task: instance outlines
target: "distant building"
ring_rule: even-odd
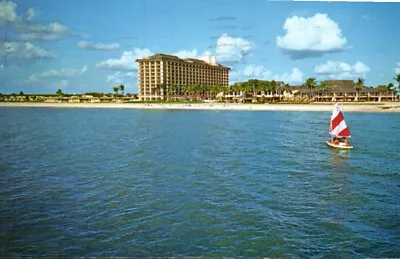
[[[380,88],[376,87],[372,87],[364,86],[359,89],[356,88],[356,83],[352,80],[325,80],[326,84],[325,88],[316,87],[315,89],[309,89],[303,86],[296,86],[292,88],[292,92],[296,95],[299,100],[309,100],[311,99],[315,101],[331,101],[335,100],[340,101],[379,101],[377,102],[386,101],[396,101],[396,92],[393,90],[386,90],[384,86]]]
[[[182,59],[176,56],[163,54],[157,54],[152,56],[135,60],[138,62],[138,84],[139,100],[163,100],[168,93],[169,86],[176,85],[185,86],[198,84],[203,85],[212,85],[229,86],[229,68],[216,63],[216,58],[212,56],[207,56],[201,59],[191,59],[193,58]]]

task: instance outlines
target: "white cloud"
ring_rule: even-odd
[[[283,81],[286,83],[298,83],[303,82],[303,73],[297,68],[293,68],[291,72],[292,73],[285,73],[280,75],[276,75],[274,76],[274,80],[279,81]]]
[[[83,49],[90,50],[101,50],[105,51],[112,50],[118,50],[120,47],[120,45],[116,43],[106,44],[100,43],[96,43],[94,44],[89,42],[83,41],[82,41],[78,43],[78,47]]]
[[[11,1],[4,0],[0,2],[0,26],[7,26],[7,28],[12,28],[14,29],[24,25],[24,24],[27,25],[27,21],[29,22],[33,20],[37,15],[37,11],[33,8],[28,8],[26,15],[26,18],[22,17],[17,14],[17,4]]]
[[[137,72],[125,72],[117,71],[113,74],[108,76],[107,78],[107,82],[113,82],[117,84],[120,84],[125,83],[128,81],[132,81],[132,78],[135,78],[137,74],[135,73]]]
[[[311,17],[307,18],[296,16],[286,19],[283,27],[286,31],[285,36],[278,36],[276,40],[278,47],[291,56],[291,58],[296,59],[319,56],[329,52],[341,51],[345,49],[348,40],[343,36],[338,24],[327,16],[329,15],[317,13],[317,14]]]
[[[363,63],[359,61],[358,60],[354,66],[353,64],[353,67],[354,73],[359,74],[365,74],[370,71],[370,68],[366,65]]]
[[[37,13],[35,9],[33,8],[29,8],[27,11],[27,20],[30,21],[34,20],[37,15]]]
[[[183,59],[189,58],[198,59],[204,60],[205,58],[207,61],[207,57],[212,56],[216,56],[210,51],[205,51],[200,55],[198,55],[198,51],[195,49],[191,50],[193,51],[183,50],[181,50],[173,54],[171,54]],[[218,59],[217,62],[219,61]]]
[[[7,61],[12,64],[13,63],[31,62],[36,60],[45,59],[55,58],[57,56],[37,46],[36,46],[29,42],[25,43],[19,42],[3,42],[0,46],[0,53],[5,53],[1,55],[1,63],[5,62],[2,57],[7,56]]]
[[[212,56],[213,55],[211,51],[204,51],[202,56],[201,54],[201,57],[208,56]]]
[[[397,67],[395,69],[395,73],[398,74],[400,73],[400,61],[398,64],[397,62]]]
[[[11,1],[0,1],[0,27],[6,27],[10,30],[14,30],[21,33],[18,37],[19,40],[26,41],[49,41],[58,40],[66,37],[73,36],[80,36],[73,32],[66,26],[56,22],[54,22],[47,24],[40,24],[34,21],[37,15],[37,11],[33,8],[28,8],[26,17],[21,16],[17,14],[17,4]]]
[[[183,59],[188,58],[197,58],[197,50],[195,49],[191,50],[193,51],[183,50],[179,51],[173,54],[173,55],[178,56],[178,57]]]
[[[236,82],[240,81],[242,75],[241,71],[231,70],[229,74],[229,77],[230,83]]]
[[[353,65],[350,65],[344,62],[340,62],[328,61],[328,62],[318,65],[314,68],[314,72],[319,75],[328,76],[329,78],[336,79],[342,79],[360,77],[360,76],[365,77],[366,75],[370,70],[370,68],[362,62],[358,61]]]
[[[286,83],[298,83],[303,82],[303,73],[297,68],[293,68],[290,73],[275,74],[266,67],[262,65],[258,66],[252,65],[247,65],[243,70],[235,71],[230,74],[231,80],[234,81],[253,79],[268,80],[283,81]]]
[[[12,24],[20,21],[21,19],[22,18],[18,16],[16,12],[17,6],[16,4],[10,1],[1,1],[0,4],[0,26],[5,26],[7,22],[7,25],[12,25]]]
[[[228,34],[224,34],[217,40],[216,53],[218,62],[238,63],[238,62],[242,61],[244,57],[250,53],[254,47],[253,43],[239,37],[236,38],[228,36]]]
[[[147,48],[142,49],[136,48],[132,51],[125,51],[119,59],[110,59],[97,63],[96,66],[98,68],[102,68],[114,70],[130,70],[134,71],[137,70],[137,66],[136,59],[141,58],[148,57],[154,54]],[[213,54],[209,51],[206,51],[199,55],[199,52],[195,49],[191,50],[181,50],[171,54],[183,59],[188,58],[194,58],[199,59],[204,56],[211,55]],[[115,73],[114,75],[111,75],[111,78],[114,78]],[[123,74],[118,74],[121,75]]]
[[[272,72],[270,71],[265,67],[261,65],[260,66],[248,65],[243,69],[243,76],[247,77],[248,78],[258,78],[264,80],[266,80],[270,78],[272,74]]]
[[[31,27],[29,32],[22,33],[19,37],[20,40],[27,41],[52,41],[61,39],[70,36],[76,36],[78,35],[74,33],[66,26],[56,22],[52,23],[51,23],[46,26],[40,25],[33,26]]]
[[[111,82],[112,84],[117,85],[123,84],[125,87],[125,93],[130,92],[137,92],[137,88],[134,89],[132,88],[133,84],[131,83],[136,83],[136,79],[137,73],[135,72],[128,72],[116,71],[114,74],[110,75],[108,75],[107,80],[107,82]]]
[[[48,78],[55,78],[76,77],[81,76],[88,70],[87,66],[85,66],[80,69],[68,69],[70,68],[57,70],[56,69],[52,69],[39,74],[34,73],[29,76],[28,79],[24,80],[23,83],[29,84],[30,83],[40,82],[41,81]]]
[[[181,50],[177,52],[176,51],[173,55],[177,56],[180,58],[184,59],[188,58],[199,59],[208,62],[210,62],[209,57],[212,56],[216,56],[210,51],[205,51],[200,55],[198,55],[198,51],[195,49],[191,50],[193,51],[183,50]],[[217,63],[221,60],[217,59],[216,61]]]
[[[96,64],[96,67],[117,70],[137,70],[137,66],[136,59],[151,56],[152,54],[150,50],[146,48],[144,49],[135,48],[134,51],[125,51],[119,59],[109,59]]]

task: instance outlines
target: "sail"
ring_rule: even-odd
[[[329,133],[331,135],[334,137],[344,137],[348,138],[352,136],[350,136],[350,132],[347,126],[341,109],[338,104],[339,103],[335,103],[331,118]]]

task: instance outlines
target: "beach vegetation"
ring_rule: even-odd
[[[331,101],[336,98],[345,101],[382,101],[387,100],[396,101],[398,98],[395,82],[375,87],[369,86],[364,86],[364,79],[360,78],[355,82],[352,80],[333,80],[317,81],[316,78],[308,78],[301,86],[291,86],[280,81],[270,80],[262,80],[253,78],[243,82],[236,82],[229,86],[196,84],[190,85],[180,85],[176,84],[170,85],[161,84],[151,90],[154,97],[151,102],[167,103],[170,102],[182,103],[215,102],[249,103],[309,103],[315,101]],[[55,94],[40,94],[34,95],[30,94],[26,95],[23,91],[19,91],[19,97],[14,94],[6,94],[2,100],[17,101],[27,100],[28,101],[45,101],[52,98],[56,101],[62,100],[54,97],[70,97],[73,99],[63,98],[63,102],[144,102],[149,102],[140,99],[138,94],[124,94],[125,88],[123,84],[111,87],[115,93],[91,92],[87,92],[83,94],[64,94],[61,89],[58,89]],[[397,74],[394,78],[400,85],[400,74]],[[118,94],[121,90],[123,98]],[[22,94],[27,98],[21,98]]]
[[[393,78],[396,82],[397,80],[398,86],[399,88],[400,86],[400,73],[397,73],[395,77]]]
[[[166,90],[167,100],[176,100],[180,99],[187,100],[193,100],[212,99],[217,98],[217,95],[221,93],[228,93],[228,88],[218,85],[209,85],[211,86],[198,84],[190,85],[180,85],[174,84],[169,87]],[[164,89],[160,86],[157,86],[157,92],[161,93]]]
[[[387,86],[387,91],[390,91],[394,89],[394,85],[391,81]]]
[[[320,83],[319,81],[318,88],[322,89],[326,89],[327,87],[327,82],[325,81],[321,81]]]
[[[102,92],[85,92],[84,96],[85,95],[89,95],[94,97],[98,97],[99,98],[104,97],[105,94]]]
[[[56,92],[56,93],[59,97],[63,97],[65,95],[61,89],[59,88]]]
[[[246,82],[239,82],[235,83],[228,88],[228,92],[237,96],[242,96],[246,99],[251,98],[254,103],[267,100],[269,98],[272,102],[274,98],[278,98],[281,100],[283,90],[288,92],[291,91],[290,87],[287,83],[286,85],[282,82],[278,82],[274,80],[270,81],[255,79],[250,79]],[[261,95],[261,99],[257,97]]]
[[[120,90],[119,86],[113,86],[112,88],[115,93],[115,97],[119,96],[118,95],[119,90]]]
[[[291,88],[290,84],[286,83],[285,85],[284,83],[283,90],[289,93],[293,92],[292,91],[292,86]]]
[[[376,87],[376,91],[377,90],[380,92],[386,92],[388,88],[387,87],[386,85],[380,85]]]
[[[316,89],[317,83],[316,78],[308,78],[303,85],[304,86],[309,89],[310,89],[310,97],[312,100],[313,91],[312,91],[315,87]]]
[[[125,86],[122,84],[121,83],[118,87],[122,94],[122,96],[124,96],[124,92]]]
[[[398,83],[397,90],[396,92],[395,90],[395,95],[400,92],[400,73],[397,73],[395,77],[393,79]]]
[[[277,84],[275,80],[273,80],[268,83],[269,87],[269,89],[271,92],[271,94],[275,93],[276,95],[277,85]]]
[[[392,97],[393,95],[392,101],[394,100],[395,102],[397,93],[396,88],[392,82],[390,82],[387,86],[387,93],[392,92]]]
[[[364,78],[358,78],[358,79],[355,85],[355,88],[357,92],[357,97],[359,98],[360,95],[359,94],[360,90],[364,87]]]

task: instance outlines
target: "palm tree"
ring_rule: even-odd
[[[56,92],[57,95],[61,97],[65,95],[64,94],[61,89],[58,89]]]
[[[395,100],[396,89],[394,88],[394,84],[390,82],[387,86],[387,94],[388,94],[390,90],[392,93],[392,102],[394,97]]]
[[[195,85],[190,85],[186,87],[186,92],[190,101],[192,101],[194,97],[195,91]]]
[[[397,81],[398,84],[397,89],[399,92],[400,90],[400,73],[397,73],[395,77],[393,78],[396,82]]]
[[[398,82],[398,87],[400,87],[400,73],[397,73],[395,77],[393,79]]]
[[[119,95],[118,94],[118,92],[120,88],[117,86],[116,86],[112,87],[112,88],[115,93],[115,96]]]
[[[327,87],[327,82],[325,81],[321,81],[318,86],[319,88],[324,89]]]
[[[310,99],[312,96],[312,89],[316,88],[317,83],[316,78],[308,78],[304,84],[303,85],[308,88],[310,89]]]
[[[156,87],[156,95],[157,95],[161,98],[162,98],[161,95],[162,97],[161,91],[162,93],[162,85],[158,84]]]
[[[269,85],[269,88],[271,92],[272,97],[272,101],[274,101],[276,93],[277,88],[277,84],[275,80],[272,80]]]
[[[121,90],[123,97],[124,95],[124,85],[122,84],[120,85],[119,86],[119,90]]]
[[[320,92],[324,92],[323,95],[325,95],[326,98],[326,92],[325,92],[327,88],[327,82],[325,81],[320,81],[318,85],[319,91]],[[325,96],[321,97],[324,98],[324,97]]]
[[[358,80],[355,87],[357,91],[357,101],[359,97],[359,91],[363,88],[364,84],[364,78],[358,78]]]

